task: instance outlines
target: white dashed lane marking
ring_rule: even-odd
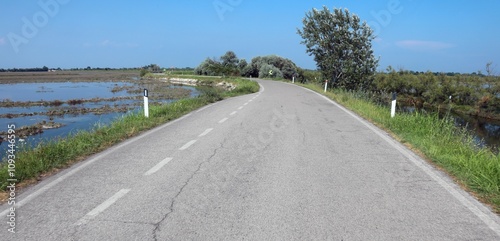
[[[148,176],[158,171],[159,170],[165,165],[173,159],[171,158],[167,158],[165,159],[159,163],[149,170],[143,175]]]
[[[199,137],[201,137],[205,136],[213,130],[213,128],[210,128],[204,131],[204,132],[199,135]]]
[[[232,116],[236,114],[237,112],[238,111],[233,111],[230,115]]]
[[[126,195],[130,190],[131,189],[122,189],[110,198],[104,202],[88,213],[75,224],[76,225],[78,226],[86,224],[108,208],[112,205],[119,199]]]
[[[197,140],[194,140],[190,141],[180,148],[179,150],[185,150],[195,143],[196,143]]]
[[[228,120],[228,118],[225,118],[221,120],[217,123],[221,124]]]

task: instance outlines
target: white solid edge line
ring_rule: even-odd
[[[198,113],[204,110],[213,106],[219,102],[215,102],[217,103],[213,103],[201,108],[202,109],[197,110],[196,113]]]
[[[202,133],[198,136],[201,137],[205,136],[210,133],[213,129],[214,128],[211,128],[207,129]]]
[[[98,154],[91,159],[87,161],[83,161],[82,164],[69,171],[61,176],[35,191],[19,201],[16,201],[15,208],[19,208],[28,203],[35,198],[66,179],[91,164],[111,153],[129,144],[139,140],[152,134],[158,131],[184,119],[192,115],[189,113],[177,119],[167,123],[163,125],[152,129],[146,132],[142,135],[129,139],[118,145],[110,148]],[[1,217],[6,216],[9,212],[11,207],[7,206],[6,210],[2,211],[0,214]]]
[[[83,217],[74,225],[78,226],[83,225],[87,223],[98,215],[104,211],[117,201],[117,200],[121,198],[128,193],[131,189],[122,189],[114,195],[92,210]]]
[[[228,120],[228,118],[225,118],[221,120],[217,123],[221,124]]]
[[[193,140],[191,141],[190,141],[180,148],[178,149],[182,151],[182,150],[186,150],[187,149],[192,145],[195,143],[196,143],[197,140]]]
[[[475,199],[471,199],[477,203],[475,204],[473,203],[466,197],[455,188],[437,174],[433,169],[429,167],[427,163],[414,157],[414,154],[405,149],[400,146],[401,144],[395,141],[362,119],[358,116],[339,104],[325,96],[318,93],[312,90],[306,88],[300,87],[311,92],[321,97],[330,102],[360,122],[371,130],[387,142],[405,156],[413,163],[433,179],[448,192],[481,220],[492,230],[500,237],[500,224],[494,220],[494,214],[489,211],[490,215],[479,208],[480,203]]]
[[[159,170],[173,159],[173,158],[168,157],[170,158],[167,158],[163,160],[149,170],[143,175],[148,176],[158,171]]]

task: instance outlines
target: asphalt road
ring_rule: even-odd
[[[259,81],[262,87],[259,93],[228,99],[199,110],[100,153],[30,188],[17,196],[15,234],[8,232],[8,204],[1,205],[0,240],[500,240],[500,222],[498,217],[450,181],[448,177],[433,168],[381,131],[323,97],[300,87],[279,82]]]

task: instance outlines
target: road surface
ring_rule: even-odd
[[[448,177],[436,170],[377,128],[316,93],[290,84],[259,80],[262,87],[259,93],[228,99],[209,106],[111,148],[49,178],[18,195],[15,220],[16,234],[8,232],[8,204],[2,205],[0,240],[500,240],[500,222],[498,217],[450,181]]]

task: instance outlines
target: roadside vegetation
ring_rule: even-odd
[[[253,81],[235,78],[224,78],[223,81],[232,83],[236,85],[236,89],[229,91],[225,91],[217,88],[205,87],[199,88],[202,93],[199,97],[182,99],[173,103],[150,106],[150,118],[144,117],[143,113],[127,114],[108,125],[101,126],[97,125],[93,131],[80,131],[61,139],[40,144],[34,148],[25,148],[16,152],[16,167],[15,172],[18,182],[34,182],[39,178],[58,169],[65,168],[93,154],[106,149],[126,139],[137,135],[145,131],[177,118],[203,106],[223,99],[229,97],[257,92],[259,88],[258,84]],[[4,191],[7,186],[8,172],[8,167],[5,161],[0,165],[0,189]]]
[[[375,80],[367,91],[375,93],[382,97],[384,93],[397,93],[399,97],[399,101],[405,105],[414,107],[418,109],[426,108],[435,110],[450,106],[452,111],[464,115],[478,116],[493,119],[500,119],[500,77],[493,76],[491,72],[486,75],[474,73],[470,74],[442,73],[420,72],[420,73],[402,70],[397,71],[389,67],[386,73],[379,73],[375,76]],[[490,63],[485,67],[488,71]]]
[[[403,70],[395,70],[390,67],[384,72],[375,73],[372,81],[366,88],[360,89],[349,89],[352,91],[360,91],[371,97],[372,101],[379,104],[387,105],[391,102],[392,94],[396,92],[399,106],[409,107],[418,110],[429,110],[432,112],[442,112],[450,111],[459,115],[464,116],[481,117],[489,119],[500,120],[500,77],[475,73],[468,74],[450,73],[418,72]],[[308,71],[305,78],[298,80],[302,83],[324,84],[323,77],[319,71]]]

